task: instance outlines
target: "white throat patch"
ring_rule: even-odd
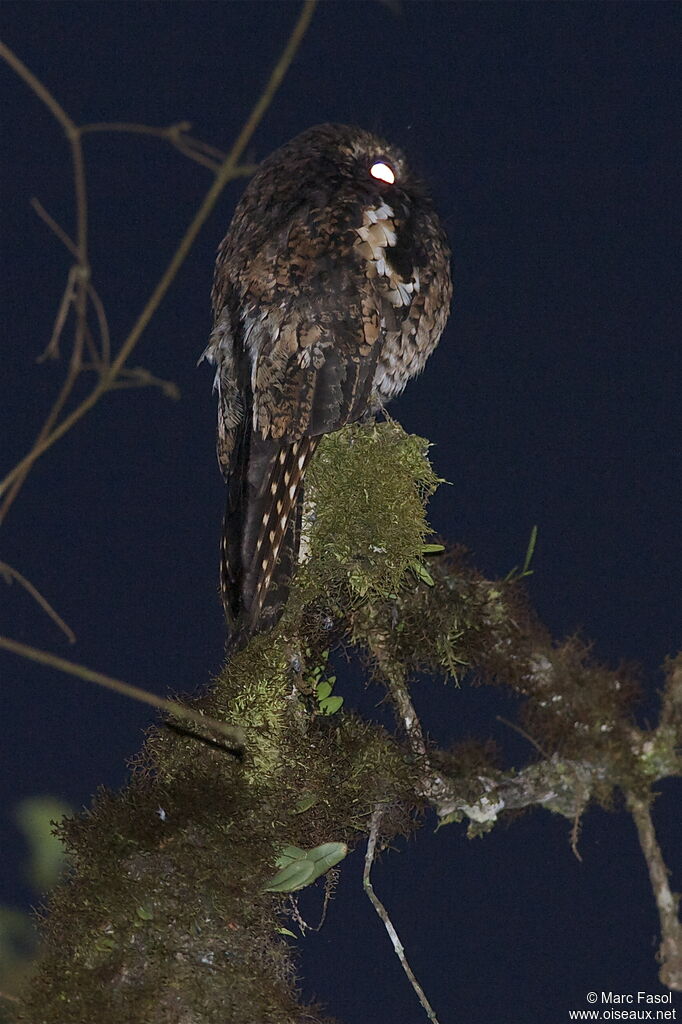
[[[387,257],[387,250],[395,246],[397,241],[393,209],[385,202],[378,207],[368,207],[363,212],[363,225],[355,229],[357,236],[354,246],[367,262],[367,273],[370,278],[378,277],[385,283],[387,296],[395,307],[407,306],[411,303],[414,292],[419,290],[419,277],[416,270],[407,282],[395,271]]]

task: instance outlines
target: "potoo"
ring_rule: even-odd
[[[281,615],[297,560],[305,470],[322,435],[377,412],[421,370],[438,341],[447,319],[452,291],[447,241],[424,187],[411,173],[401,152],[367,131],[328,123],[308,129],[265,159],[245,190],[218,253],[213,290],[214,326],[205,355],[214,366],[218,404],[217,457],[228,487],[221,564],[221,588],[232,644],[243,644],[251,634],[272,626]]]

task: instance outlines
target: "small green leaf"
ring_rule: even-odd
[[[327,679],[324,681],[319,683],[316,689],[316,695],[319,700],[323,700],[331,695],[332,691],[332,686]]]
[[[411,567],[417,577],[429,586],[434,586],[434,581],[431,575],[424,565],[420,562],[416,561],[412,563]]]
[[[515,583],[522,579],[534,574],[534,570],[530,569],[530,565],[535,551],[538,533],[538,528],[535,524],[531,530],[529,541],[526,552],[523,566],[520,570],[517,566],[510,570],[504,578],[504,582]]]
[[[344,859],[349,849],[345,843],[337,842],[329,842],[321,845],[309,851],[307,856],[315,865],[319,870],[320,875]]]
[[[295,847],[285,847],[287,857],[293,851],[299,852],[303,856],[289,861],[263,888],[263,892],[291,892],[305,887],[310,884],[345,857],[348,851],[346,844],[337,842],[330,842],[319,846],[307,852]],[[283,859],[285,852],[277,860],[278,865]]]
[[[445,546],[441,544],[432,543],[430,544],[426,544],[422,546],[422,552],[425,554],[433,554],[442,552],[445,550]]]
[[[153,919],[153,912],[147,906],[141,905],[136,908],[136,913],[138,917],[142,920],[148,921]]]
[[[276,929],[278,934],[284,935],[292,938],[297,939],[296,934],[289,929],[284,927],[280,927]]]
[[[319,709],[322,714],[327,715],[331,715],[337,712],[341,708],[344,699],[340,696],[329,696],[319,701]]]
[[[276,860],[276,864],[278,868],[283,868],[294,861],[305,858],[306,854],[306,851],[300,848],[293,846],[285,846]]]
[[[263,888],[263,892],[292,892],[307,886],[318,877],[315,864],[311,861],[306,859],[300,859],[289,864],[278,872]]]
[[[536,524],[532,528],[522,571],[522,576],[529,575],[530,573],[530,565],[534,554],[538,533],[538,528]]]

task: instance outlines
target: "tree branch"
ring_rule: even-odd
[[[650,798],[642,798],[631,792],[627,794],[627,804],[636,826],[640,844],[647,866],[650,880],[659,916],[661,931],[661,942],[659,950],[660,969],[659,976],[661,983],[671,989],[682,991],[682,925],[678,917],[679,896],[671,891],[668,878],[668,872],[656,836],[650,810]]]
[[[165,271],[111,364],[104,371],[93,389],[75,409],[46,433],[39,436],[31,450],[0,482],[0,496],[18,479],[24,476],[41,456],[85,415],[112,386],[183,264],[198,234],[228,182],[243,173],[238,162],[270,104],[296,54],[314,12],[317,0],[305,0],[301,12],[288,41],[261,95],[241,130],[228,155],[217,170],[215,179],[182,238]],[[41,99],[63,127],[71,144],[73,157],[77,218],[77,250],[83,281],[76,300],[76,346],[82,345],[90,269],[87,263],[87,202],[80,130],[45,87],[8,47],[0,42],[0,54]]]
[[[43,595],[39,592],[37,588],[16,569],[4,562],[0,562],[0,573],[9,585],[13,578],[23,587],[62,631],[66,636],[70,643],[75,643],[76,639],[75,633],[65,622]]]
[[[244,749],[244,731],[238,726],[232,726],[196,711],[184,704],[159,697],[148,691],[49,653],[0,635],[0,648],[30,660],[47,666],[154,707],[181,721],[189,721],[207,733],[212,733],[228,741],[232,749],[239,750]]]
[[[363,872],[363,887],[377,914],[383,922],[391,940],[395,952],[407,977],[430,1021],[438,1024],[438,1019],[414,973],[405,955],[404,948],[396,930],[385,907],[376,895],[371,880],[371,870],[374,859],[380,824],[384,808],[380,805],[375,808],[372,815],[370,831],[368,839]]]

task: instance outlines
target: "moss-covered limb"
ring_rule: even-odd
[[[532,765],[523,771],[505,773],[493,770],[490,760],[482,750],[475,766],[470,757],[429,750],[420,722],[410,696],[404,669],[390,657],[386,634],[376,627],[366,632],[371,653],[386,685],[413,755],[418,775],[417,784],[419,794],[430,803],[443,824],[469,818],[469,836],[489,831],[504,811],[541,806],[576,820],[585,809],[597,785],[603,785],[609,773],[605,765],[566,761],[556,757]]]
[[[529,612],[517,587],[484,579],[465,562],[460,552],[453,551],[428,562],[434,586],[425,586],[415,582],[402,588],[393,598],[364,604],[351,611],[354,642],[367,648],[379,679],[405,680],[419,671],[458,678],[468,672],[475,682],[509,686],[523,700],[523,717],[528,731],[542,748],[570,759],[612,763],[618,777],[626,777],[641,752],[633,741],[633,710],[638,689],[632,670],[625,665],[613,670],[595,662],[588,647],[573,638],[557,646]],[[672,711],[677,670],[670,670],[662,715],[672,740],[679,732],[679,724]],[[667,772],[673,768],[674,757],[667,757]]]
[[[437,483],[425,457],[426,443],[389,424],[351,429],[326,440],[310,476],[317,519],[311,541],[313,556],[299,574],[285,618],[276,633],[259,637],[232,660],[204,698],[191,702],[199,711],[242,728],[246,739],[243,757],[179,731],[152,730],[127,788],[120,795],[100,794],[89,813],[62,826],[73,866],[69,879],[55,892],[44,927],[45,953],[19,1018],[32,1024],[81,1024],[85,1020],[134,1024],[298,1022],[321,1019],[313,1010],[298,1005],[291,952],[277,932],[283,901],[261,889],[275,871],[277,854],[288,843],[308,850],[330,840],[351,844],[367,830],[372,809],[379,800],[387,807],[381,823],[385,839],[412,828],[416,777],[399,744],[381,729],[347,714],[323,717],[305,681],[311,671],[325,663],[331,624],[343,624],[344,608],[394,592],[419,563],[427,528],[423,498]]]
[[[607,773],[605,766],[567,760],[556,757],[538,762],[520,771],[503,772],[487,770],[478,774],[459,775],[454,764],[441,756],[433,760],[439,767],[438,777],[441,787],[439,802],[434,805],[442,824],[469,818],[469,837],[488,832],[504,812],[535,807],[543,807],[574,821],[582,814],[598,784],[602,784]]]
[[[383,841],[414,827],[414,811],[428,798],[443,817],[462,811],[483,828],[493,819],[483,799],[512,808],[538,802],[566,814],[583,806],[589,795],[607,801],[615,784],[643,799],[654,779],[680,769],[674,742],[679,723],[677,674],[671,669],[662,725],[649,734],[636,729],[631,718],[633,683],[626,671],[610,672],[594,664],[576,641],[556,647],[525,608],[516,588],[484,580],[455,552],[435,560],[426,554],[425,501],[438,482],[427,460],[427,443],[391,423],[351,427],[325,438],[309,471],[307,560],[300,565],[284,617],[275,632],[257,637],[233,659],[203,698],[190,702],[199,711],[244,730],[243,756],[180,731],[153,730],[137,762],[130,785],[120,795],[100,794],[90,813],[63,826],[73,865],[71,876],[56,893],[45,926],[45,954],[20,1019],[33,1024],[81,1024],[86,1020],[132,1024],[300,1024],[321,1020],[315,1010],[298,1005],[291,951],[277,933],[284,903],[262,889],[275,873],[277,855],[288,844],[308,851],[328,841],[350,845],[369,830],[372,810],[380,804]],[[409,695],[416,668],[453,676],[472,668],[480,680],[507,683],[525,700],[529,730],[552,756],[524,772],[501,774],[487,760],[457,759],[428,748]],[[324,716],[315,687],[328,671],[329,647],[341,637],[370,651],[378,675],[387,682],[409,743],[347,713]]]
[[[680,697],[682,674],[679,659],[668,667],[659,727],[646,732],[633,725],[632,709],[637,690],[629,668],[612,670],[595,663],[586,647],[573,639],[557,646],[527,611],[516,588],[484,579],[455,551],[431,561],[432,588],[416,584],[403,588],[393,599],[363,605],[352,612],[353,638],[368,650],[377,677],[385,683],[415,758],[421,766],[420,790],[441,817],[464,812],[474,821],[494,822],[498,809],[542,804],[573,817],[593,798],[608,804],[614,789],[646,791],[654,781],[682,773],[680,753]],[[523,773],[504,778],[489,772],[492,765],[480,765],[470,777],[486,779],[483,786],[462,794],[460,777],[452,779],[443,763],[428,750],[410,695],[409,673],[419,669],[450,674],[470,669],[477,681],[509,685],[525,701],[521,714],[540,750],[552,753]]]
[[[62,826],[73,863],[73,876],[55,893],[45,927],[46,953],[20,1019],[36,1024],[81,1024],[85,1020],[134,1024],[294,1022],[322,1020],[312,1009],[298,1006],[291,951],[277,933],[284,900],[262,892],[282,847],[290,842],[306,849],[332,839],[352,844],[366,827],[374,800],[387,799],[393,808],[384,825],[387,836],[410,827],[409,813],[401,807],[414,786],[399,749],[385,732],[352,716],[308,717],[302,730],[285,643],[255,644],[249,658],[236,659],[203,704],[213,715],[227,709],[243,723],[250,743],[242,761],[217,748],[171,732],[153,730],[127,789],[120,795],[101,793],[89,813]],[[313,797],[306,811],[300,812],[302,794]]]
[[[627,804],[636,826],[641,847],[647,866],[661,925],[661,941],[659,949],[659,957],[660,965],[659,976],[661,983],[669,988],[682,991],[682,925],[678,916],[680,898],[670,888],[667,869],[658,843],[651,815],[650,800],[628,793]]]
[[[508,686],[523,699],[530,732],[542,746],[578,760],[597,751],[608,751],[613,735],[629,730],[637,686],[631,670],[622,667],[614,671],[596,663],[585,646],[573,638],[557,646],[529,611],[517,586],[485,579],[467,564],[460,551],[454,550],[428,562],[434,586],[413,585],[402,588],[394,599],[361,606],[353,615],[354,640],[368,648],[381,675],[412,674],[419,671],[457,678],[469,672],[476,681]]]

